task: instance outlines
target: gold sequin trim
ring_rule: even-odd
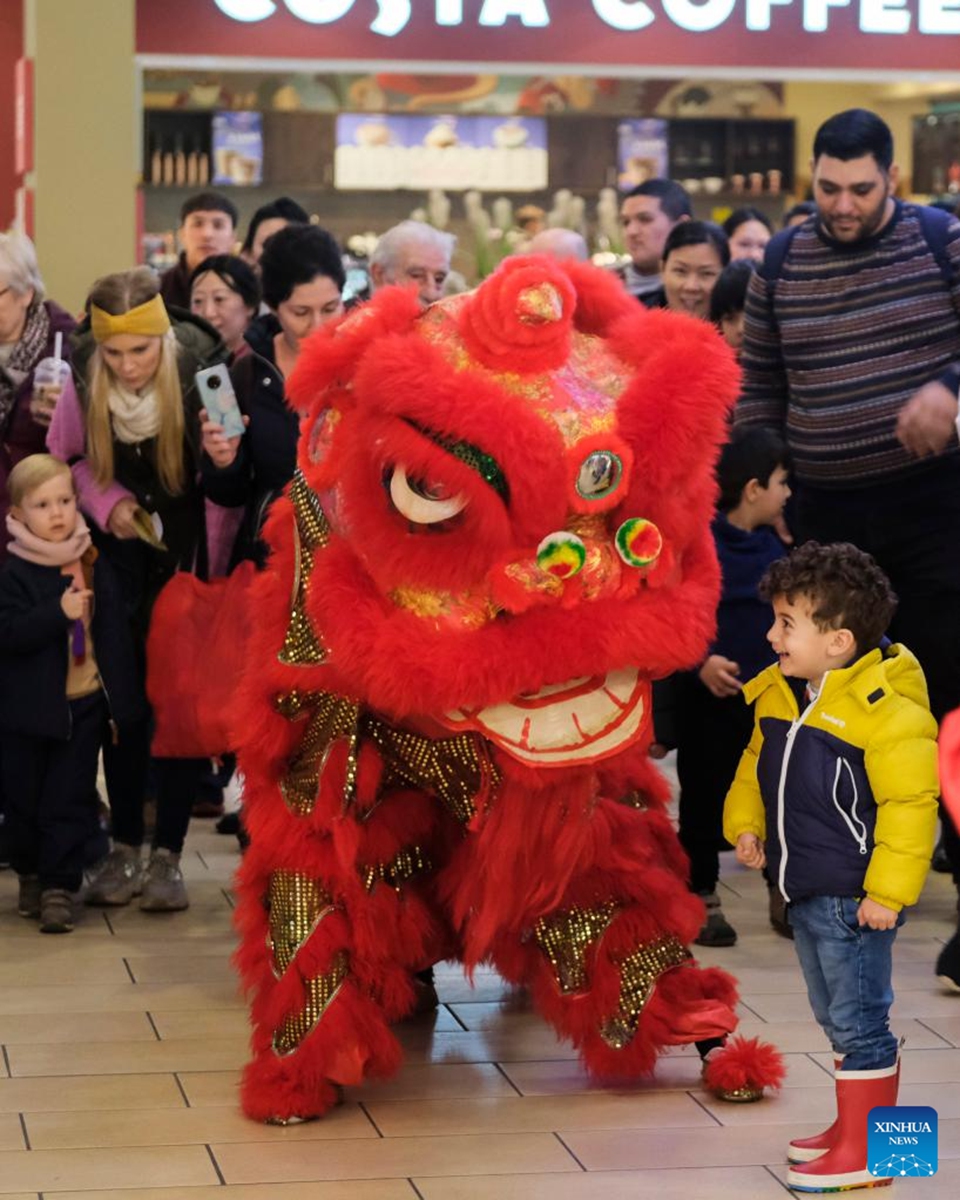
[[[681,965],[691,957],[688,951],[675,937],[667,935],[657,940],[640,947],[621,963],[621,986],[618,1012],[601,1026],[600,1036],[611,1048],[621,1050],[627,1047],[633,1039],[643,1010],[660,975],[671,968]]]
[[[307,590],[314,565],[314,553],[329,542],[329,527],[315,492],[308,485],[301,471],[296,469],[291,487],[290,497],[295,513],[295,562],[290,621],[279,656],[280,662],[286,665],[316,665],[325,662],[326,652],[306,613]]]
[[[268,893],[269,921],[268,946],[273,956],[275,976],[279,979],[291,964],[299,949],[317,927],[322,919],[333,911],[332,897],[317,881],[301,873],[279,870],[271,876]]]
[[[540,948],[552,964],[561,992],[567,994],[583,991],[589,986],[589,980],[586,965],[586,952],[589,946],[600,939],[618,910],[618,905],[610,900],[603,907],[593,910],[575,908],[543,919],[535,926],[534,935]]]
[[[321,773],[334,743],[339,739],[346,739],[348,745],[347,764],[344,783],[343,804],[345,810],[354,799],[357,765],[359,706],[331,693],[300,693],[296,691],[277,698],[274,706],[289,720],[299,720],[309,711],[308,723],[296,753],[289,763],[287,771],[280,782],[280,790],[289,808],[299,817],[309,816],[315,806]]]
[[[432,869],[432,863],[419,845],[402,849],[390,862],[360,867],[360,877],[366,890],[371,893],[378,883],[382,882],[399,891],[404,883]]]
[[[421,788],[436,795],[458,820],[467,824],[476,813],[476,798],[484,792],[493,790],[500,779],[495,768],[487,756],[479,736],[464,734],[442,739],[430,739],[405,730],[400,730],[371,718],[364,726],[381,752],[386,769],[384,784],[403,783]]]
[[[279,786],[289,808],[299,816],[307,816],[313,811],[323,767],[335,741],[346,738],[348,749],[343,796],[343,811],[354,802],[360,738],[371,738],[384,760],[383,788],[404,784],[433,793],[463,823],[469,822],[476,813],[476,798],[493,793],[500,778],[478,734],[462,734],[434,740],[405,730],[399,730],[368,714],[361,715],[360,706],[330,693],[293,691],[276,696],[274,709],[290,721],[309,719],[301,741]]]
[[[317,692],[304,692],[295,688],[288,693],[279,694],[274,698],[273,707],[279,714],[288,720],[295,721],[310,715],[316,706],[322,694]]]
[[[300,1011],[287,1017],[274,1034],[273,1049],[278,1056],[286,1056],[296,1051],[304,1040],[320,1021],[329,1005],[337,995],[347,976],[348,962],[346,953],[341,951],[334,958],[332,971],[305,981],[305,1005]]]

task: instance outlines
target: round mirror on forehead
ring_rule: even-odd
[[[623,467],[620,457],[610,450],[596,450],[584,460],[579,470],[576,485],[576,490],[580,497],[586,500],[598,500],[606,497],[617,487],[622,477]]]

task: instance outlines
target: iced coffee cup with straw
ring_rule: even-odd
[[[31,404],[31,414],[37,423],[48,427],[65,382],[70,373],[69,364],[62,359],[62,332],[57,332],[55,336],[53,356],[45,357],[38,362],[34,370],[34,388]]]

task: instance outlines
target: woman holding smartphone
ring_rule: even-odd
[[[244,437],[227,437],[220,423],[204,422],[202,475],[207,495],[219,505],[243,507],[245,511],[234,559],[260,559],[258,537],[268,506],[293,477],[299,428],[297,417],[285,402],[285,380],[296,364],[302,342],[324,324],[343,315],[342,292],[346,280],[341,249],[330,233],[316,226],[290,225],[268,238],[260,262],[263,297],[271,311],[251,324],[245,336],[253,352],[236,361],[231,372],[240,407],[249,422]]]
[[[50,452],[71,464],[82,510],[93,520],[96,545],[112,563],[120,579],[142,661],[152,607],[162,587],[178,569],[205,574],[208,553],[202,489],[199,476],[201,420],[194,372],[223,360],[227,353],[215,330],[189,313],[165,309],[154,273],[143,268],[103,277],[94,284],[87,301],[87,316],[72,340],[76,389],[67,383],[47,435]],[[144,911],[175,911],[189,905],[179,862],[202,760],[153,759],[158,816],[147,868],[141,862],[151,726],[145,721],[105,748],[105,769],[115,845],[85,897],[90,904],[123,905],[139,894]]]

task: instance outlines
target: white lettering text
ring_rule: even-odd
[[[286,6],[293,15],[306,22],[316,24],[328,24],[339,20],[347,14],[353,6],[354,0],[284,0]]]
[[[782,33],[784,24],[772,12],[777,7],[801,8],[803,28],[808,33],[830,33],[833,9],[856,8],[859,31],[871,35],[904,35],[916,30],[923,35],[960,36],[960,0],[744,0],[742,27],[751,32],[769,32],[776,21]],[[663,21],[691,33],[708,32],[739,19],[738,0],[660,0],[657,6],[650,0],[590,0],[594,13],[605,25],[620,32],[637,32]],[[356,0],[212,0],[216,7],[229,19],[246,23],[262,22],[276,14],[282,5],[295,17],[311,25],[330,25],[357,11]],[[546,28],[552,24],[550,0],[482,0],[476,22],[484,28],[504,27],[514,20],[529,28]],[[412,0],[376,0],[377,14],[368,28],[387,39],[404,32],[412,20]],[[437,27],[460,27],[466,22],[464,0],[433,0],[434,21]]]
[[[680,0],[662,0],[664,11],[674,24],[684,29],[694,32],[700,32],[715,29],[729,18],[737,0]]]
[[[863,32],[871,33],[892,34],[905,33],[909,31],[912,17],[909,12],[904,11],[907,0],[861,0],[860,9],[860,27]]]
[[[436,19],[439,26],[456,26],[462,24],[463,18],[463,0],[436,0]]]
[[[593,7],[599,17],[607,24],[620,31],[635,31],[648,27],[654,20],[654,14],[644,0],[593,0]]]
[[[487,26],[495,26],[504,25],[508,17],[518,17],[526,27],[546,27],[551,23],[544,0],[485,0],[479,16],[479,24]]]
[[[771,10],[774,5],[791,5],[794,0],[746,0],[746,25],[749,30],[762,31],[769,30],[771,22]]]
[[[277,5],[270,0],[213,0],[217,7],[226,15],[232,19],[243,22],[258,22],[271,16],[276,10]]]
[[[804,0],[804,9],[803,24],[805,29],[810,32],[825,32],[828,27],[828,16],[830,7],[848,7],[851,0]]]
[[[960,33],[960,0],[920,0],[919,7],[918,27],[921,33],[955,35]]]

